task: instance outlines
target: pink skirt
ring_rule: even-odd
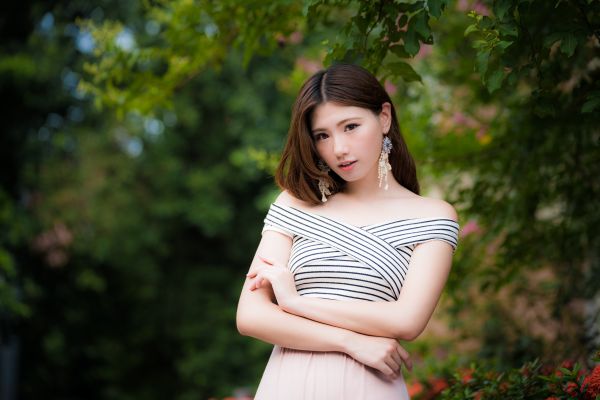
[[[382,373],[355,360],[346,354],[339,352],[316,352],[296,350],[274,346],[273,350],[264,372],[255,396],[255,400],[362,400],[370,399],[387,400],[410,400],[402,374],[392,382],[384,377]]]

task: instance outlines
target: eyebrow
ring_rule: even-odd
[[[353,120],[362,120],[362,117],[349,117],[351,118],[347,118],[337,123],[337,126],[339,126],[343,124],[348,121]],[[327,129],[320,128],[316,128],[311,131],[311,134],[313,134],[320,131],[324,131]]]

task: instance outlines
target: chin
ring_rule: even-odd
[[[347,177],[341,176],[343,175],[337,174],[346,182],[354,182],[359,181],[365,178],[365,175],[357,175],[353,174],[353,176]]]

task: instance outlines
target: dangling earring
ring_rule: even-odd
[[[388,181],[387,179],[388,175],[388,171],[392,169],[390,164],[388,160],[388,156],[391,151],[392,147],[392,141],[386,134],[383,139],[382,149],[379,160],[378,171],[379,187],[381,187],[383,181],[385,181],[384,191],[388,189]]]
[[[319,177],[318,182],[318,187],[320,192],[322,196],[321,200],[322,202],[326,202],[327,200],[326,195],[331,195],[328,182],[327,180],[321,177]],[[329,173],[330,169],[326,164],[324,164],[322,160],[318,160],[318,166],[321,171],[325,173]]]

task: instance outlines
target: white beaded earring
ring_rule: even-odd
[[[319,177],[318,182],[318,187],[320,192],[322,196],[321,201],[326,203],[327,199],[326,195],[331,195],[328,182],[327,180],[321,177]],[[322,160],[318,160],[318,168],[325,173],[329,173],[330,169]]]
[[[391,151],[392,147],[392,142],[390,138],[386,135],[384,135],[381,152],[379,160],[378,171],[379,187],[381,187],[383,181],[385,183],[384,190],[388,190],[388,182],[387,178],[388,176],[388,172],[392,169],[388,159],[388,156]]]

